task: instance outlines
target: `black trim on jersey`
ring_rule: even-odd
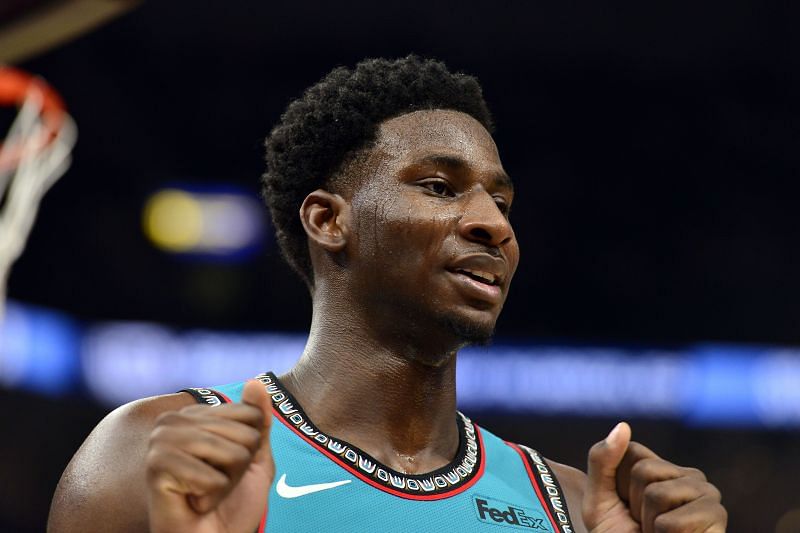
[[[524,451],[523,456],[533,474],[534,481],[537,485],[548,507],[551,514],[556,521],[562,532],[565,533],[574,531],[571,521],[566,499],[556,476],[544,458],[535,450],[529,447],[522,445],[517,445]]]
[[[230,403],[230,399],[215,390],[204,388],[188,388],[178,391],[188,393],[193,396],[197,403],[210,405],[211,406],[215,406],[226,403]]]
[[[475,425],[463,413],[457,412],[456,418],[459,435],[459,447],[455,458],[446,466],[425,474],[407,474],[391,469],[357,447],[345,441],[331,437],[323,432],[312,422],[294,397],[285,388],[273,373],[267,372],[256,377],[265,387],[272,400],[274,410],[279,417],[303,439],[317,448],[335,457],[339,462],[359,476],[376,485],[383,486],[390,490],[422,498],[446,494],[456,490],[471,482],[482,469],[484,459],[481,441]]]

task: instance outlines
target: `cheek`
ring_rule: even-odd
[[[415,273],[421,276],[430,276],[430,271],[425,271],[424,266],[437,263],[441,260],[441,250],[447,236],[448,219],[447,214],[428,205],[428,199],[406,198],[402,194],[390,195],[385,194],[368,202],[360,203],[357,215],[358,254],[369,261],[374,266],[382,265],[382,275],[395,277],[399,275],[414,277]]]

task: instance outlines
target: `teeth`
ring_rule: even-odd
[[[484,282],[488,284],[495,284],[498,278],[493,274],[488,272],[475,270],[465,269],[459,269],[460,272],[467,274]]]

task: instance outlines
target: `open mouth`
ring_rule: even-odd
[[[455,272],[466,276],[478,282],[488,285],[495,286],[499,285],[499,278],[495,275],[489,272],[478,270],[460,268],[455,270]]]

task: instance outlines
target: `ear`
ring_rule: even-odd
[[[317,189],[309,194],[304,200],[300,210],[301,221],[309,238],[319,246],[328,251],[334,253],[342,251],[346,245],[350,228],[350,206],[340,195],[331,193],[322,189]]]

